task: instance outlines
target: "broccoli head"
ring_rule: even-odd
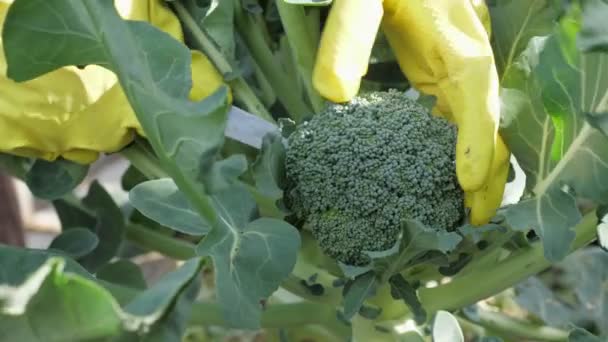
[[[298,126],[288,139],[286,166],[288,185],[286,200],[294,214],[308,225],[323,251],[334,259],[350,265],[362,265],[370,261],[363,251],[382,251],[391,248],[397,240],[404,219],[414,219],[436,230],[451,230],[463,216],[463,192],[457,182],[455,164],[456,128],[446,120],[432,115],[423,107],[400,92],[392,90],[387,92],[376,92],[360,96],[345,104],[333,104],[310,120]]]

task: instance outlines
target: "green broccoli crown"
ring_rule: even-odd
[[[363,265],[369,261],[363,251],[382,251],[391,248],[397,240],[404,219],[415,219],[437,230],[451,230],[461,218],[463,211],[463,192],[457,183],[455,165],[456,128],[443,118],[433,116],[423,107],[400,92],[392,90],[363,95],[345,104],[333,104],[307,122],[301,124],[289,138],[286,159],[286,170],[288,182],[287,202],[297,217],[307,222],[324,252],[336,260],[353,265]]]

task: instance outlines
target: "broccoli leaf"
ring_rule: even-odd
[[[245,328],[259,328],[261,312],[264,300],[276,290],[283,279],[289,275],[295,265],[297,253],[300,247],[300,239],[298,231],[294,227],[283,221],[271,218],[257,218],[257,208],[252,195],[239,185],[214,195],[213,202],[219,217],[215,227],[196,248],[197,255],[212,256],[216,272],[216,286],[218,299],[222,306],[226,322],[231,326]]]
[[[427,252],[434,251],[445,254],[455,249],[462,240],[462,238],[458,233],[454,232],[437,231],[427,227],[418,221],[412,220],[406,220],[403,225],[402,235],[397,242],[398,249],[392,249],[386,252],[388,253],[366,252],[372,259],[372,263],[376,271],[383,273],[383,279],[387,279],[394,274],[401,271],[417,258]]]
[[[263,216],[269,216],[279,218],[283,218],[286,214],[285,210],[279,207],[279,202],[283,200],[283,189],[285,186],[285,157],[286,149],[282,135],[278,132],[265,135],[262,141],[262,146],[260,154],[252,165],[250,170],[256,186],[256,198],[261,212]]]
[[[503,119],[501,134],[518,160],[527,177],[527,190],[535,196],[510,207],[504,212],[506,219],[521,229],[534,228],[537,234],[543,238],[545,257],[552,261],[561,260],[566,254],[574,236],[571,229],[580,219],[572,193],[578,198],[586,198],[603,205],[608,199],[608,138],[584,119],[588,116],[601,119],[608,110],[608,103],[604,100],[608,94],[608,55],[595,53],[580,53],[576,48],[575,39],[579,29],[579,18],[575,10],[560,21],[551,35],[544,39],[533,39],[503,80]],[[563,217],[557,220],[555,214]],[[551,226],[545,223],[551,219]]]
[[[175,271],[169,273],[151,288],[136,295],[123,309],[107,289],[95,282],[95,278],[71,260],[59,258],[55,254],[42,251],[28,250],[0,246],[0,260],[11,262],[19,260],[18,267],[13,264],[9,267],[2,268],[9,271],[0,273],[0,282],[3,286],[0,292],[0,332],[21,341],[40,341],[121,340],[138,340],[144,337],[146,341],[180,341],[188,320],[190,308],[200,286],[197,280],[197,275],[202,263],[201,258],[192,259]]]
[[[346,284],[343,290],[344,317],[349,320],[356,314],[358,313],[366,299],[374,295],[375,292],[378,285],[378,280],[374,272],[368,272],[358,276]]]
[[[393,298],[397,300],[400,299],[408,306],[414,315],[414,319],[418,324],[422,324],[426,321],[427,315],[426,311],[422,305],[417,295],[416,290],[413,286],[406,281],[401,274],[394,274],[389,280],[391,288],[391,294]]]
[[[198,213],[193,210],[187,199],[170,178],[147,181],[136,186],[129,192],[129,201],[134,207],[147,217],[165,226],[186,234],[200,236],[208,233],[210,229],[210,225],[202,219]]]

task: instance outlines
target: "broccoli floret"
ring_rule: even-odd
[[[324,111],[298,127],[289,137],[286,161],[288,188],[286,194],[287,203],[298,218],[310,226],[314,236],[325,253],[337,260],[350,265],[364,265],[370,260],[362,251],[380,251],[390,249],[397,240],[404,219],[415,219],[436,230],[451,230],[463,216],[463,192],[457,183],[455,165],[456,128],[445,119],[433,116],[423,107],[400,92],[392,90],[363,95],[345,104],[332,104]]]

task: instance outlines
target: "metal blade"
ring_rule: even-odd
[[[260,149],[262,145],[262,138],[268,133],[278,131],[278,126],[254,115],[235,106],[232,106],[228,114],[227,123],[225,134],[227,137],[253,147]]]

